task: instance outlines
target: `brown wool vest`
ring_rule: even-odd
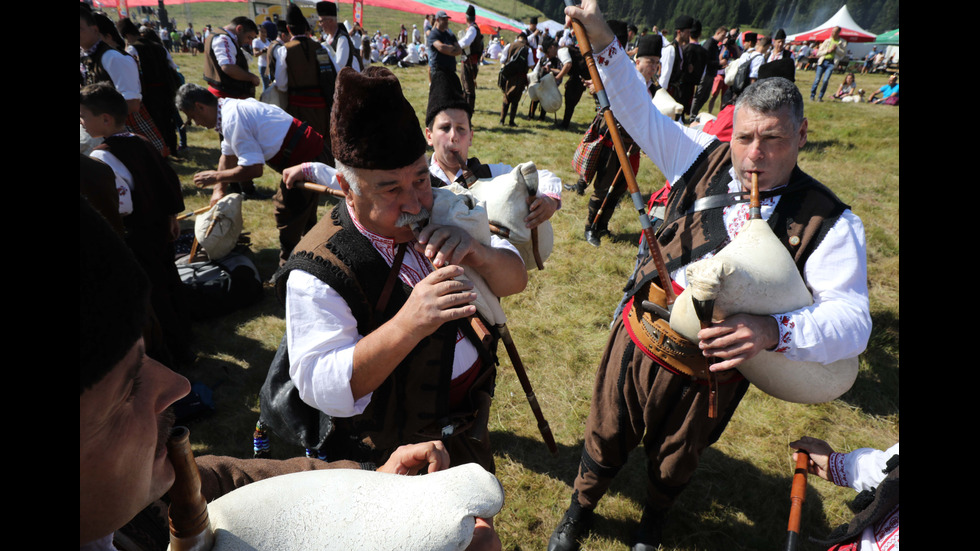
[[[320,46],[307,37],[298,37],[285,44],[286,52],[286,63],[287,79],[290,94],[297,94],[317,96],[321,96],[318,75],[318,61],[315,53]]]
[[[230,77],[223,71],[218,63],[216,55],[212,48],[213,41],[218,34],[229,35],[224,29],[215,29],[205,41],[205,63],[203,71],[204,80],[210,85],[224,94],[228,97],[237,98],[244,98],[255,97],[255,87],[249,82],[237,80]],[[248,61],[241,49],[236,42],[236,56],[235,63],[245,71],[249,71]]]
[[[276,424],[278,420],[302,435],[298,444],[326,453],[329,459],[341,458],[378,462],[399,445],[430,439],[419,436],[419,431],[434,424],[443,426],[455,412],[449,411],[449,393],[457,332],[461,329],[469,337],[468,324],[452,322],[444,325],[417,345],[374,393],[364,413],[350,418],[332,418],[302,403],[295,392],[288,392],[288,362],[274,361],[261,394],[263,421],[282,437],[289,438]],[[374,312],[391,268],[373,246],[353,225],[345,203],[341,203],[305,235],[277,276],[277,292],[281,300],[285,299],[287,276],[292,269],[300,269],[317,277],[329,285],[344,298],[357,322],[358,333],[366,335],[394,316],[407,300],[412,288],[399,280],[394,286],[386,307],[380,315]],[[276,378],[287,391],[270,388]],[[285,347],[284,340],[277,358]],[[486,380],[492,385],[492,375]]]

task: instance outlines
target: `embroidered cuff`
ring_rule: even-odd
[[[597,65],[605,67],[609,65],[612,61],[621,51],[617,40],[613,40],[606,48],[594,56],[595,61]]]
[[[776,320],[779,331],[779,341],[774,350],[775,352],[784,353],[788,351],[793,345],[793,332],[795,328],[795,322],[787,315],[775,315],[773,316]]]
[[[851,487],[847,480],[845,468],[845,455],[837,452],[832,452],[828,459],[828,476],[831,482],[838,486]]]
[[[316,181],[315,176],[312,169],[312,163],[308,162],[304,162],[301,166],[302,166],[301,170],[305,181],[312,182]]]

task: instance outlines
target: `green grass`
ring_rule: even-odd
[[[776,400],[752,387],[720,441],[705,453],[697,475],[677,503],[665,533],[665,548],[686,550],[771,549],[785,537],[792,467],[788,443],[805,433],[825,439],[842,452],[865,446],[886,448],[899,439],[899,107],[806,102],[810,140],[800,155],[800,167],[833,189],[863,220],[867,232],[870,294],[874,331],[855,386],[837,401],[819,405],[799,405]],[[560,449],[557,458],[547,453],[519,384],[503,351],[490,427],[499,476],[507,493],[506,505],[495,521],[505,550],[541,550],[567,506],[580,451],[596,365],[606,342],[611,315],[633,263],[638,229],[635,213],[624,203],[609,224],[614,236],[596,250],[582,239],[587,198],[565,192],[561,209],[552,220],[556,235],[555,250],[544,271],[532,273],[526,292],[503,301],[515,341]],[[195,451],[247,457],[251,455],[251,432],[258,414],[258,390],[284,330],[283,309],[267,287],[261,303],[222,319],[193,325],[198,360],[185,374],[214,388],[217,413],[191,426]],[[569,158],[595,112],[587,95],[577,107],[571,131],[556,130],[549,122],[531,122],[519,117],[517,129],[498,125],[501,95],[496,86],[496,65],[480,68],[473,153],[485,162],[521,163],[530,159],[570,183],[576,180]],[[642,450],[636,452],[600,505],[594,534],[583,547],[594,550],[622,549],[641,513],[645,475]],[[822,536],[850,516],[846,503],[854,494],[811,476],[803,517],[804,535]],[[263,276],[268,279],[276,268],[278,245],[270,201],[247,201],[244,205],[245,224]],[[218,138],[214,132],[195,127],[189,131],[191,150],[183,163],[176,163],[189,209],[206,204],[209,194],[191,186],[192,173],[216,166]],[[425,68],[393,69],[422,121],[428,97]],[[421,22],[421,17],[367,7],[367,27],[392,34],[401,23]],[[187,4],[204,15],[194,14],[195,27],[210,21],[217,24],[245,7],[234,4]],[[644,194],[663,186],[662,174],[644,157],[637,177]],[[175,58],[189,81],[201,82],[202,57],[179,54]],[[886,82],[883,75],[858,76],[858,85],[872,91]],[[267,168],[258,185],[271,193],[278,182],[278,175]],[[274,439],[274,455],[286,458],[300,452]],[[798,85],[807,98],[813,72],[797,73]],[[829,88],[834,91],[843,77],[835,74]],[[326,199],[318,214],[325,216],[330,206]],[[804,541],[801,549],[817,549]]]

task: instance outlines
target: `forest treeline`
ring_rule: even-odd
[[[672,29],[675,18],[681,15],[689,15],[701,21],[704,28],[704,36],[710,35],[710,30],[722,25],[756,29],[761,31],[782,28],[789,34],[806,31],[822,23],[837,12],[845,2],[839,0],[600,0],[599,5],[607,19],[618,19],[633,23],[640,27],[653,27]],[[899,0],[848,0],[846,4],[849,12],[856,23],[868,31],[877,34],[899,27]],[[548,17],[557,21],[564,21],[564,3],[557,0],[523,0],[523,2],[540,10]]]

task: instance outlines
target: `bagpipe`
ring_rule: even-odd
[[[433,205],[427,222],[461,228],[484,246],[491,245],[491,235],[496,234],[512,243],[523,258],[525,265],[535,265],[541,270],[553,249],[554,234],[550,221],[546,221],[535,228],[528,229],[524,221],[529,213],[528,198],[538,193],[538,172],[534,162],[527,162],[513,168],[509,173],[488,179],[478,179],[467,169],[464,161],[460,159],[460,165],[463,169],[462,183],[453,183],[447,186],[433,189]],[[557,445],[535,395],[523,362],[507,326],[507,317],[502,308],[499,299],[475,270],[463,265],[464,273],[460,278],[471,282],[478,297],[473,303],[484,320],[489,323],[504,345],[538,425],[539,431],[551,454],[557,454]],[[307,188],[322,192],[330,189],[323,186],[310,187],[314,184],[302,184]],[[416,234],[422,229],[417,222],[413,228]]]
[[[409,476],[352,469],[333,469],[306,471],[272,477],[243,486],[222,496],[209,504],[202,495],[199,471],[190,450],[188,429],[177,426],[168,442],[168,454],[175,468],[176,480],[170,491],[170,551],[309,551],[387,550],[452,551],[465,549],[472,539],[477,518],[492,518],[503,507],[504,491],[498,479],[477,464],[467,464],[420,476]]]
[[[765,315],[792,311],[812,304],[813,299],[790,255],[760,215],[757,182],[753,184],[751,211],[754,219],[716,256],[687,266],[688,287],[680,297],[676,296],[631,166],[594,59],[588,35],[580,22],[573,19],[572,25],[592,79],[600,112],[605,117],[610,137],[620,161],[630,195],[637,210],[649,261],[654,263],[660,284],[655,293],[664,296],[659,315],[669,320],[671,329],[696,344],[698,331],[711,323],[711,318],[720,319],[738,313]],[[764,351],[739,366],[739,371],[751,382],[770,395],[788,401],[803,403],[818,403],[836,399],[853,385],[858,372],[858,359],[854,357],[827,364],[789,360],[781,353]],[[709,375],[709,385],[716,389],[713,375]],[[574,0],[564,0],[567,6],[575,6]]]

